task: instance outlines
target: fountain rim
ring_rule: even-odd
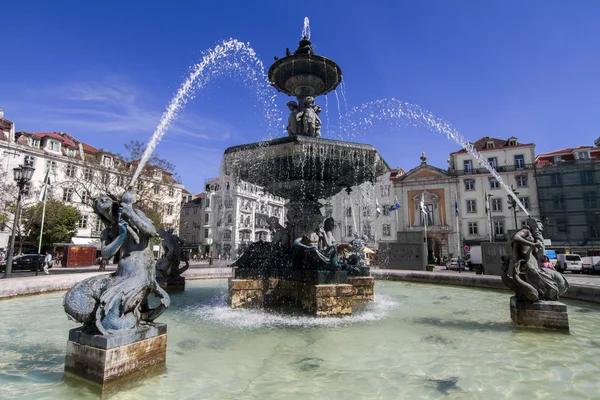
[[[333,90],[335,90],[342,80],[342,71],[338,64],[326,57],[314,54],[292,54],[292,55],[281,58],[271,65],[268,72],[268,80],[279,92],[287,94],[290,96],[296,96],[296,94],[288,91],[284,87],[280,87],[275,80],[274,76],[278,70],[284,66],[297,60],[314,60],[315,63],[324,63],[328,66],[336,70],[337,74],[337,79],[335,83],[329,85],[321,92],[313,94],[315,96],[324,95]]]
[[[343,141],[331,139],[311,137],[302,135],[292,135],[283,137],[267,140],[234,146],[227,148],[224,153],[226,155],[243,151],[286,144],[290,143],[299,144],[333,145],[346,147],[363,150],[371,150],[379,153],[374,145],[360,143]],[[386,167],[391,170],[389,165],[381,155],[379,158]]]

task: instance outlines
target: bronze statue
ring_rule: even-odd
[[[170,305],[169,295],[157,284],[155,273],[155,264],[150,238],[157,236],[155,227],[142,211],[132,208],[136,198],[135,190],[129,189],[119,198],[109,194],[98,196],[93,203],[94,210],[106,227],[102,234],[102,259],[109,259],[118,253],[119,259],[117,270],[113,274],[96,276],[84,280],[73,286],[65,296],[63,305],[68,316],[74,320],[81,323],[90,331],[96,331],[103,335],[113,334],[129,330],[136,330],[140,324],[150,323],[163,313]],[[153,295],[160,299],[160,304],[153,309],[148,305],[148,295]]]
[[[562,274],[552,269],[540,268],[539,263],[544,255],[543,225],[537,220],[530,218],[527,221],[527,227],[521,229],[514,234],[511,240],[512,255],[509,259],[504,257],[501,277],[506,286],[515,292],[519,300],[534,302],[540,300],[558,300],[560,295],[564,294],[570,286]],[[508,271],[512,268],[512,274]]]
[[[160,229],[158,233],[162,240],[162,245],[165,253],[161,259],[156,263],[157,279],[159,281],[173,281],[182,279],[181,274],[189,268],[189,258],[182,248],[185,242],[177,235],[175,234],[173,229],[166,230]],[[180,267],[181,262],[185,262],[184,266]]]
[[[316,132],[317,120],[318,119],[317,114],[314,108],[314,98],[311,96],[307,96],[304,100],[304,106],[302,112],[302,134],[308,136],[315,137],[317,136]]]
[[[290,111],[290,115],[288,118],[288,123],[287,128],[288,135],[296,135],[300,133],[300,127],[299,114],[301,114],[298,108],[298,104],[294,101],[288,101],[287,106]]]

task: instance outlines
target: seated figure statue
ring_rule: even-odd
[[[301,123],[299,119],[301,117],[301,113],[298,108],[298,104],[294,101],[289,101],[287,104],[288,109],[290,110],[290,114],[288,118],[288,124],[286,129],[289,136],[300,134],[300,129]]]
[[[544,239],[542,234],[543,226],[539,221],[529,218],[527,222],[527,227],[521,229],[514,234],[511,240],[512,256],[503,258],[503,264],[501,277],[506,286],[515,292],[519,300],[534,302],[540,300],[556,300],[567,291],[569,284],[562,274],[554,270],[539,267],[539,263],[544,254]],[[512,268],[512,274],[508,271]]]
[[[156,264],[156,273],[158,281],[174,281],[182,279],[181,274],[189,268],[189,258],[182,249],[184,242],[179,236],[175,234],[173,229],[166,230],[160,229],[158,233],[162,240],[162,244],[164,251],[164,255]],[[180,267],[181,262],[185,262],[184,266]]]
[[[142,211],[132,208],[136,198],[135,192],[129,189],[119,199],[109,194],[99,196],[93,200],[93,211],[107,227],[102,234],[102,259],[109,259],[119,253],[119,261],[117,269],[114,273],[95,276],[77,283],[66,293],[63,304],[66,312],[70,318],[83,324],[87,331],[107,335],[137,329],[140,325],[150,323],[163,313],[170,305],[169,295],[158,285],[155,276],[155,263],[150,238],[157,236],[155,227]],[[160,299],[160,304],[152,309],[148,302],[148,295],[153,295]]]
[[[307,96],[304,100],[304,106],[302,110],[302,134],[308,136],[317,137],[317,121],[318,117],[316,112],[314,108],[314,98],[311,96]]]

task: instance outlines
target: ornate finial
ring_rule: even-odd
[[[420,158],[421,160],[421,164],[426,164],[427,156],[426,157],[425,152],[422,152],[422,154]]]

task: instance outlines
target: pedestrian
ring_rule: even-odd
[[[549,261],[549,257],[545,255],[542,258],[540,265],[541,268],[551,269],[553,270],[555,269],[551,262]]]
[[[49,274],[49,272],[48,270],[52,261],[52,255],[50,254],[46,251],[44,260],[43,269],[45,274]]]

